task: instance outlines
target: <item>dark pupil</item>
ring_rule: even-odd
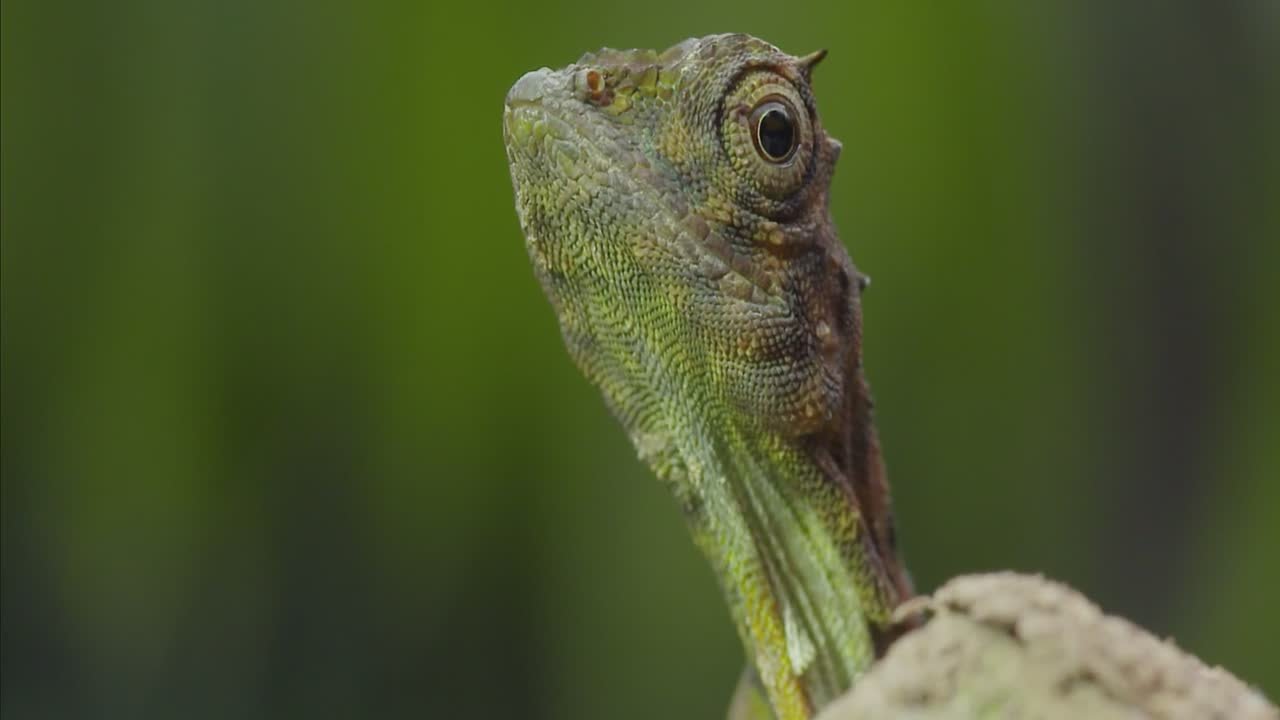
[[[782,160],[791,152],[794,139],[794,129],[792,123],[785,110],[775,107],[766,111],[759,121],[758,130],[758,135],[760,147],[769,158],[775,160]]]

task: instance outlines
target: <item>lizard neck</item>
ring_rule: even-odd
[[[696,441],[680,449],[687,481],[671,483],[685,508],[695,539],[716,570],[741,638],[779,720],[805,719],[849,688],[855,679],[869,668],[876,655],[876,628],[885,626],[897,593],[875,546],[870,522],[861,515],[853,486],[814,438],[791,439],[750,427],[727,424],[690,437]]]

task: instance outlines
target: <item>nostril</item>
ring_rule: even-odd
[[[511,87],[506,97],[506,105],[510,107],[521,104],[538,103],[546,93],[552,72],[547,68],[542,68],[525,74]]]

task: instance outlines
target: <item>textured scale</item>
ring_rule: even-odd
[[[806,718],[848,688],[882,649],[891,609],[911,592],[894,547],[889,502],[861,366],[860,278],[831,224],[827,193],[841,146],[822,129],[809,79],[818,54],[798,59],[748,35],[722,35],[688,40],[663,52],[600,50],[561,70],[540,69],[519,78],[506,97],[504,132],[519,217],[534,270],[555,310],[568,351],[590,381],[598,386],[644,460],[669,485],[720,579],[750,661],[778,718]],[[770,101],[787,110],[794,153],[775,163],[761,151],[756,110]]]

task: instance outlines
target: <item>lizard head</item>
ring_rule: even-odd
[[[822,128],[809,81],[821,53],[798,59],[745,34],[687,40],[664,52],[600,50],[561,70],[540,69],[520,77],[506,97],[504,135],[520,221],[536,274],[555,309],[566,347],[624,424],[640,454],[673,489],[697,538],[717,569],[749,654],[778,718],[805,718],[844,689],[868,665],[895,598],[910,594],[894,552],[887,494],[860,363],[859,278],[831,225],[827,193],[840,147]]]
[[[833,232],[827,208],[827,191],[840,146],[822,130],[810,84],[810,72],[821,53],[798,59],[747,35],[722,35],[688,40],[663,52],[600,50],[563,69],[528,72],[508,91],[503,129],[520,220],[535,270],[557,312],[568,350],[636,437],[636,420],[676,396],[793,434],[817,431],[841,410],[848,367],[857,352],[855,272]]]

